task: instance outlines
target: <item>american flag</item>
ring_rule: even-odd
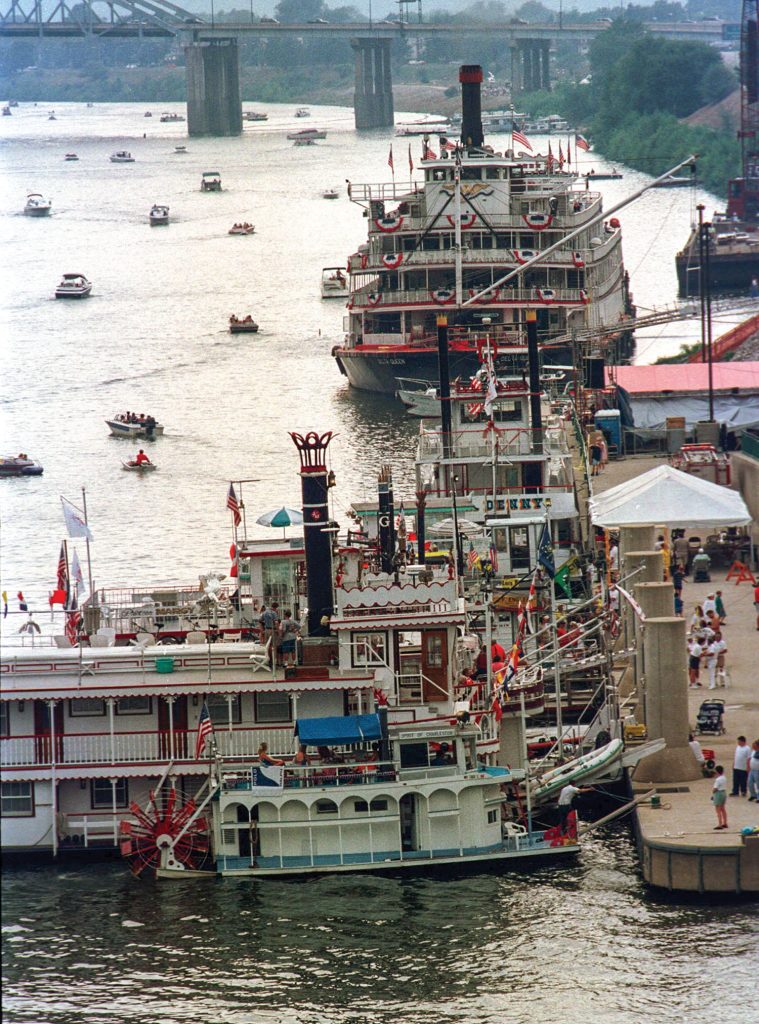
[[[392,143],[389,150],[388,163],[389,168],[390,167],[391,171],[394,176],[394,165],[393,156]]]
[[[409,142],[408,150],[408,154],[409,170],[410,174],[413,173],[414,167],[411,150],[411,145]]]
[[[78,609],[78,603],[76,593],[74,593],[69,604],[65,609],[66,622],[65,623],[65,635],[73,647],[77,644],[79,637],[79,630],[82,619],[80,611]]]
[[[423,160],[432,160],[437,159],[435,152],[425,143],[423,145]]]
[[[454,152],[456,149],[456,144],[445,138],[440,138],[440,145],[441,151],[450,152]]]
[[[590,151],[590,145],[583,135],[579,134],[575,134],[575,148],[580,149],[584,151]]]
[[[240,525],[242,517],[241,518],[240,507],[233,485],[230,483],[227,499],[227,506],[233,514],[234,526],[237,527]]]
[[[532,153],[532,146],[527,136],[515,128],[512,132],[512,136],[513,142],[517,143]]]
[[[484,402],[480,402],[476,403],[468,403],[465,408],[467,416],[473,419],[481,415],[485,407]]]
[[[491,564],[494,572],[498,572],[498,560],[497,549],[495,544],[491,544],[489,550],[489,555]]]
[[[213,734],[213,726],[207,705],[204,701],[199,717],[195,753],[195,759],[200,760],[203,756],[206,743],[208,736]]]
[[[467,558],[467,566],[470,571],[474,570],[480,561],[479,555],[471,543]]]
[[[57,569],[57,582],[56,586],[58,590],[68,590],[68,570],[65,544],[62,542],[60,551]]]

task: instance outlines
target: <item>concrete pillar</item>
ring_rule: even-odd
[[[242,114],[239,77],[239,60],[237,40],[229,38],[191,44],[185,47],[188,133],[191,137],[204,136],[233,136],[242,134]]]
[[[658,582],[642,582],[632,588],[634,596],[646,619],[671,617],[673,611],[674,591],[672,583]],[[646,722],[645,664],[644,641],[644,627],[636,615],[635,620],[636,652],[635,659],[635,680],[636,702],[634,710],[637,723]]]
[[[620,579],[624,579],[631,571],[636,573],[631,579],[625,580],[621,585],[629,592],[637,585],[643,583],[662,582],[661,555],[658,551],[635,551],[631,550],[621,559],[621,566]],[[630,648],[635,632],[635,615],[628,601],[622,599],[620,604],[624,643],[625,648]],[[668,611],[672,611],[671,605]]]
[[[644,526],[637,525],[633,526],[621,526],[619,530],[619,542],[620,556],[624,555],[626,551],[633,551],[650,550],[654,549],[655,541],[655,527],[647,525]]]
[[[542,42],[541,47],[541,88],[546,91],[551,91],[550,72],[550,48],[548,42]]]
[[[672,616],[647,619],[645,624],[644,651],[646,670],[647,718],[648,739],[664,738],[668,744],[665,749],[643,760],[635,769],[634,778],[636,782],[675,782],[701,779],[701,770],[688,745],[689,724],[688,701],[688,683],[686,653],[686,624],[684,619]]]
[[[394,118],[390,53],[391,39],[355,38],[350,41],[355,53],[355,76],[354,109],[355,123],[357,130],[393,126]]]
[[[515,95],[523,90],[523,84],[521,60],[521,53],[518,45],[512,44],[510,48],[511,74],[511,87],[512,95]]]

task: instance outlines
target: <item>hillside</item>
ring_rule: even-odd
[[[705,127],[715,130],[722,130],[737,131],[740,123],[740,88],[736,90],[720,101],[700,108],[687,117],[682,119],[682,123],[691,126]]]

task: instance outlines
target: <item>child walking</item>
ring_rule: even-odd
[[[723,766],[719,765],[716,768],[716,776],[714,780],[711,799],[715,807],[718,823],[714,830],[728,829],[726,805],[727,795],[727,782]]]

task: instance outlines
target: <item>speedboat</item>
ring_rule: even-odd
[[[160,123],[166,123],[185,122],[186,118],[179,114],[175,113],[163,112],[160,117]]]
[[[148,462],[138,462],[135,460],[130,460],[128,461],[122,461],[122,468],[125,470],[141,473],[153,471],[157,469],[156,463]]]
[[[48,120],[53,121],[57,120],[56,116],[54,111],[50,111],[49,115],[48,116]]]
[[[43,474],[43,467],[37,462],[28,458],[27,454],[19,454],[18,456],[12,457],[0,457],[0,477],[19,476],[34,476]]]
[[[112,153],[109,159],[112,163],[130,163],[135,162],[134,159],[129,151],[122,150]]]
[[[202,173],[200,191],[214,191],[219,192],[222,190],[221,177],[219,171],[207,171]]]
[[[246,222],[241,223],[236,223],[229,229],[228,234],[233,235],[251,235],[255,233],[255,226]]]
[[[295,117],[300,118],[310,117],[310,109],[306,107],[299,107],[295,113]]]
[[[175,154],[187,154],[187,147],[183,145],[175,146],[174,151]]]
[[[92,288],[92,284],[83,274],[75,273],[69,273],[63,275],[62,279],[55,291],[55,297],[62,299],[81,299],[89,296]]]
[[[229,330],[231,334],[244,333],[257,333],[260,327],[249,314],[243,318],[238,318],[235,314],[229,317]]]
[[[169,207],[165,205],[154,204],[151,209],[149,215],[150,226],[169,225]]]
[[[324,130],[319,130],[312,128],[299,131],[291,132],[287,134],[287,139],[290,140],[297,141],[302,139],[315,141],[326,139],[328,133]]]
[[[2,116],[10,116],[12,115],[12,111],[9,105],[6,104],[2,109]]]
[[[334,200],[339,198],[339,193],[337,189],[329,188],[324,190],[322,194],[322,198],[330,200]]]
[[[268,120],[268,114],[264,113],[256,112],[245,112],[243,115],[243,120],[250,122],[262,122]]]
[[[150,118],[153,116],[151,111],[146,111],[143,116],[146,118]]]
[[[134,439],[143,437],[151,439],[164,433],[164,426],[156,421],[153,417],[149,416],[140,419],[131,414],[124,412],[120,412],[105,421],[109,428],[112,436],[125,437]]]
[[[77,161],[80,159],[76,153],[65,153],[64,160],[70,162]]]
[[[24,210],[26,216],[41,217],[49,215],[51,211],[52,204],[51,200],[45,198],[40,194],[34,193],[28,195]]]
[[[323,299],[334,298],[347,298],[348,294],[348,277],[344,267],[326,267],[322,269],[321,288],[321,296]]]

